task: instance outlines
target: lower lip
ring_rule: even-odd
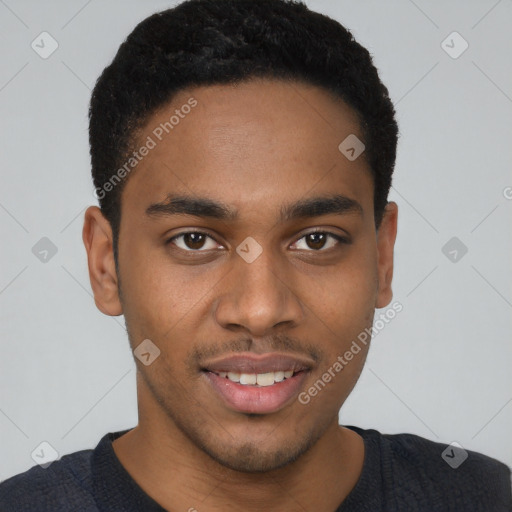
[[[307,372],[303,371],[297,373],[281,382],[268,386],[243,385],[235,382],[206,370],[205,375],[215,390],[230,408],[243,413],[262,414],[266,414],[278,411],[295,398],[306,376]]]

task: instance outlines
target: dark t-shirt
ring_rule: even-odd
[[[446,512],[512,512],[511,471],[503,463],[477,452],[467,451],[468,456],[456,469],[462,458],[447,446],[410,434],[384,435],[375,430],[346,426],[362,436],[365,446],[365,455],[362,473],[355,487],[335,512],[393,512],[397,511]],[[0,512],[59,512],[128,511],[161,512],[165,510],[140,488],[117,459],[111,442],[129,430],[105,434],[94,450],[85,450],[66,455],[45,469],[37,466],[0,483]]]

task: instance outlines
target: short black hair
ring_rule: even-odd
[[[116,259],[120,224],[121,198],[126,173],[117,173],[118,183],[112,180],[118,169],[128,160],[139,131],[156,111],[172,100],[175,94],[189,87],[222,84],[235,84],[255,78],[283,79],[315,85],[329,91],[353,108],[359,119],[365,146],[365,156],[373,174],[375,223],[379,226],[386,205],[395,163],[398,131],[394,107],[373,63],[369,51],[356,42],[351,32],[329,17],[309,10],[303,3],[292,0],[187,0],[172,8],[152,15],[139,23],[122,44],[111,64],[103,70],[93,89],[89,112],[89,138],[93,179],[102,212],[112,226]]]

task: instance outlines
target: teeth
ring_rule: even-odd
[[[274,384],[274,374],[275,373],[271,372],[270,373],[260,374],[257,375],[257,384],[260,386],[269,386],[273,384]]]
[[[228,379],[234,382],[240,382],[240,373],[230,372],[228,372],[227,375]]]
[[[229,379],[230,381],[244,385],[257,385],[263,387],[272,385],[281,382],[286,379],[292,377],[294,372],[290,370],[291,371],[278,371],[259,374],[252,374],[233,372],[219,372],[218,374],[220,377]]]
[[[283,371],[278,371],[274,372],[274,381],[276,382],[280,382],[284,380],[285,376]]]
[[[245,374],[243,372],[240,376],[240,384],[249,385],[255,385],[257,382],[257,375],[255,374]]]

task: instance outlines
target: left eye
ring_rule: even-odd
[[[181,249],[190,252],[201,252],[200,249],[207,250],[215,249],[218,244],[212,237],[204,233],[198,232],[187,232],[175,236],[168,240],[168,243],[172,243]],[[317,252],[330,249],[341,243],[348,243],[344,237],[327,232],[319,231],[306,234],[293,244],[297,246],[301,241],[305,241],[306,247],[294,247],[299,250],[310,249]],[[210,247],[205,246],[206,240],[210,241]],[[330,238],[330,244],[326,244]]]
[[[330,249],[341,243],[348,243],[344,237],[327,232],[319,231],[311,232],[305,235],[298,240],[294,245],[297,245],[301,240],[305,240],[306,248],[312,249],[317,252]],[[331,243],[326,246],[326,242],[330,237]],[[305,249],[300,247],[297,249]]]

